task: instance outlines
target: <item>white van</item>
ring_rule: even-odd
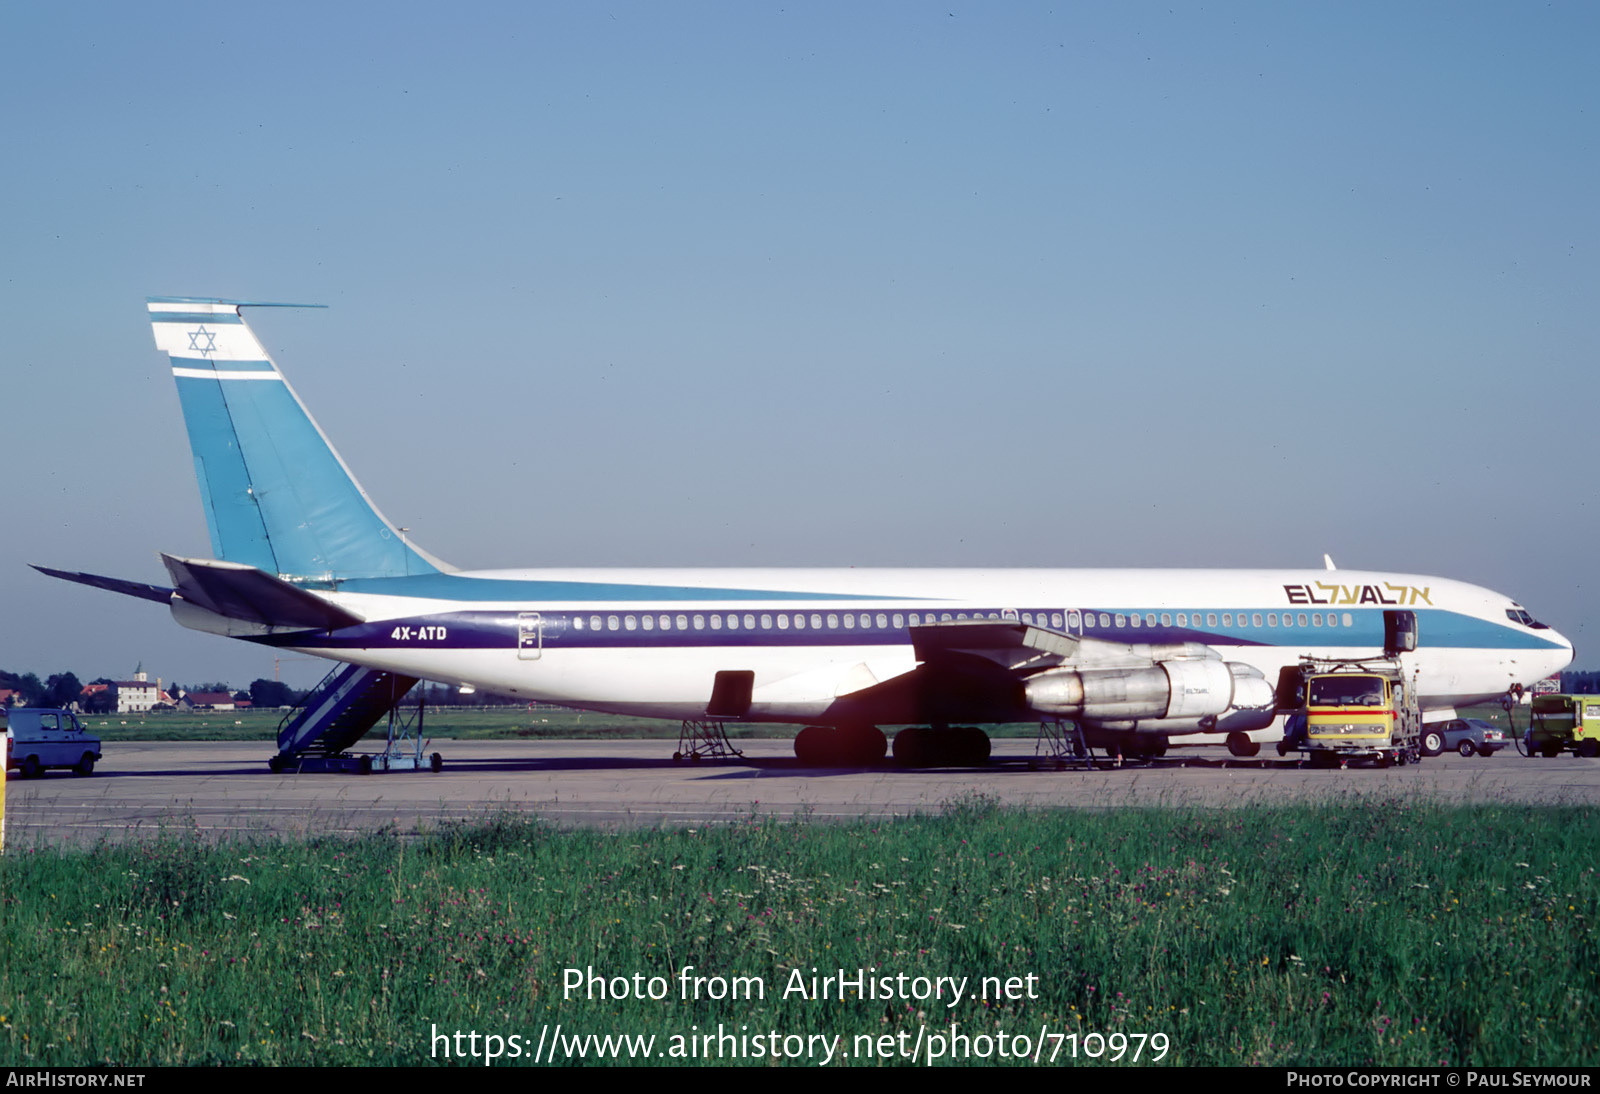
[[[70,711],[48,708],[14,708],[7,712],[12,739],[7,766],[19,769],[23,778],[37,777],[47,768],[69,768],[77,775],[90,775],[101,756],[101,741],[87,732]]]

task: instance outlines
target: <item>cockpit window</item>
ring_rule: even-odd
[[[1507,618],[1533,629],[1549,629],[1546,625],[1537,621],[1524,609],[1520,607],[1514,607],[1506,610]]]

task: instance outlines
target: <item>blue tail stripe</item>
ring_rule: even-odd
[[[434,568],[404,544],[371,507],[286,384],[224,383],[223,388],[239,448],[245,453],[253,499],[269,532],[278,573],[305,576],[399,576],[434,572]]]
[[[174,355],[170,357],[171,364],[175,367],[215,371],[274,371],[275,367],[270,360],[220,360],[205,358],[187,358]]]
[[[189,313],[181,312],[160,312],[151,314],[152,321],[157,323],[202,324],[241,324],[244,320],[236,313],[200,312]]]
[[[280,573],[262,517],[250,491],[251,479],[239,446],[220,380],[179,376],[176,382],[192,451],[213,550],[216,557],[255,566],[269,573]]]

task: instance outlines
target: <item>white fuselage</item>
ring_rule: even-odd
[[[369,622],[322,638],[265,638],[328,658],[580,708],[676,719],[704,716],[719,671],[754,672],[750,720],[803,723],[864,719],[883,725],[919,720],[917,709],[878,705],[865,715],[850,700],[917,668],[909,628],[920,623],[977,618],[1016,619],[1074,636],[1134,645],[1189,642],[1211,647],[1225,660],[1253,666],[1270,680],[1302,656],[1375,657],[1384,645],[1384,611],[1415,612],[1419,647],[1402,658],[1428,710],[1490,700],[1559,671],[1571,661],[1571,646],[1557,631],[1517,620],[1519,609],[1508,597],[1483,588],[1437,577],[1341,570],[959,570],[905,569],[571,570],[481,572],[352,581],[321,595]],[[996,710],[993,721],[1017,714]]]

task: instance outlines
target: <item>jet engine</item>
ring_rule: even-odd
[[[1264,711],[1263,726],[1272,720],[1273,690],[1257,670],[1247,665],[1210,658],[1166,660],[1147,667],[1093,669],[1061,668],[1040,672],[1024,681],[1025,703],[1036,712],[1068,718],[1117,723],[1148,719],[1188,721],[1199,726],[1235,711]]]

